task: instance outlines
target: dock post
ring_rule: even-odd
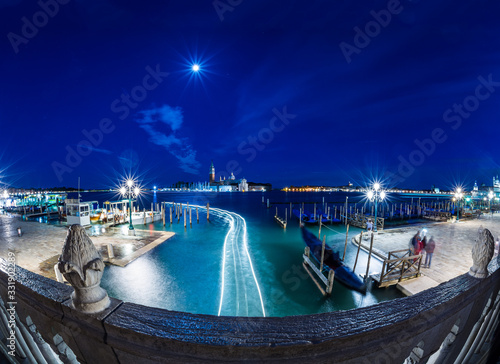
[[[321,257],[320,266],[320,272],[322,272],[324,263],[324,256],[326,240],[326,235],[323,236],[322,247]]]
[[[323,211],[325,211],[325,199],[323,195],[322,199]]]
[[[209,219],[209,203],[207,203],[207,222]]]
[[[191,228],[192,226],[192,209],[189,209],[189,221]]]
[[[320,218],[318,221],[319,222],[319,226],[318,239],[322,238],[321,237],[321,229],[322,223]]]
[[[266,203],[264,201],[264,196],[262,196],[262,204]]]
[[[186,203],[186,208],[189,209],[189,202]]]
[[[332,268],[329,272],[328,276],[328,280],[327,293],[329,296],[331,293],[333,288],[334,278],[334,274],[335,274],[333,269]]]
[[[112,243],[109,243],[107,244],[108,258],[111,259],[115,258],[114,253],[114,251]]]
[[[144,207],[143,209],[143,213],[144,221],[144,225],[146,225],[146,211]]]
[[[362,241],[363,230],[362,232],[361,230],[360,237],[360,238],[357,251],[356,257],[353,269],[353,272],[355,272],[355,270],[357,263],[359,255],[361,245]]]
[[[186,228],[187,227],[186,222],[186,215],[185,210],[183,213],[184,217],[183,215],[184,219],[184,227]]]
[[[170,226],[172,223],[172,214],[173,216],[172,206],[169,207],[170,219]]]
[[[278,215],[278,209],[276,206],[276,210],[275,217],[279,216]]]
[[[269,202],[269,199],[267,199],[267,206],[268,210],[270,206]]]
[[[166,224],[165,213],[165,207],[166,206],[162,205],[162,218],[164,228]]]
[[[316,219],[316,203],[314,203],[314,206],[313,219]]]
[[[196,207],[196,211],[197,223],[199,223],[199,218],[198,207]]]
[[[302,223],[301,217],[302,215],[302,209],[299,209],[299,227]]]
[[[183,207],[181,202],[179,208],[179,213],[182,215],[184,212]]]
[[[181,215],[180,209],[178,204],[177,207],[178,213],[177,211],[178,224],[180,221],[180,213]]]
[[[366,273],[365,278],[366,279],[370,278],[369,277],[369,271],[370,263],[372,252],[374,236],[374,234],[372,230],[371,237],[370,246],[368,258]]]
[[[345,256],[348,242],[348,233],[350,224],[349,226],[349,224],[347,225],[346,234],[345,245],[344,249],[343,256],[342,260],[344,261],[345,260]]]

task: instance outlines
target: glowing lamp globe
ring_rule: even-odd
[[[120,190],[119,190],[122,195],[125,195],[126,193],[126,188],[125,187],[121,187]]]
[[[192,67],[192,71],[194,72],[198,72],[200,70],[200,66],[198,64],[194,64]]]

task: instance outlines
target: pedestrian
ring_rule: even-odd
[[[373,224],[371,219],[368,219],[367,224],[367,231],[372,231],[373,229]]]
[[[433,238],[433,236],[431,236],[425,247],[426,257],[424,267],[429,268],[431,267],[431,262],[435,247],[435,242]]]
[[[418,248],[419,237],[420,231],[416,231],[418,232],[411,238],[409,246],[409,252],[410,256],[412,255],[419,254],[416,252]]]

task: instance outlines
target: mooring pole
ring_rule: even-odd
[[[372,252],[374,236],[374,234],[372,230],[371,237],[370,246],[368,258],[367,267],[366,272],[365,279],[369,279],[368,278],[370,263]]]
[[[321,237],[321,229],[322,223],[320,218],[319,220],[319,226],[318,239],[322,238]]]
[[[344,220],[346,227],[347,225],[347,212],[348,200],[348,196],[346,196],[345,211],[344,210],[345,222]]]
[[[322,247],[321,259],[320,266],[320,271],[321,273],[323,269],[324,259],[324,255],[326,240],[326,235],[323,236]]]
[[[183,214],[184,220],[184,227],[186,228],[187,227],[186,222],[186,215],[185,210]]]
[[[198,207],[196,207],[196,211],[197,223],[199,223],[199,216]]]
[[[169,207],[170,219],[170,225],[172,225],[172,214],[173,216],[172,211],[172,206]]]
[[[345,256],[347,247],[348,240],[348,236],[349,226],[351,225],[347,225],[346,234],[345,245],[344,249],[343,256],[342,260],[344,261],[345,260]]]
[[[207,203],[207,222],[209,219],[209,203]]]
[[[192,226],[192,209],[189,209],[189,221],[191,228]]]
[[[334,271],[332,268],[329,272],[328,277],[328,281],[327,294],[331,294],[333,288],[334,278]]]
[[[356,257],[353,269],[353,272],[355,272],[356,267],[358,259],[361,246],[362,240],[363,231],[361,231],[360,236],[360,238],[357,251]]]

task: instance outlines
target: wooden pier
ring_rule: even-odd
[[[394,285],[404,280],[420,277],[421,273],[420,272],[422,259],[422,255],[410,255],[409,251],[407,249],[403,250],[392,251],[388,253],[388,257],[384,261],[382,271],[379,273],[371,276],[379,288]]]

